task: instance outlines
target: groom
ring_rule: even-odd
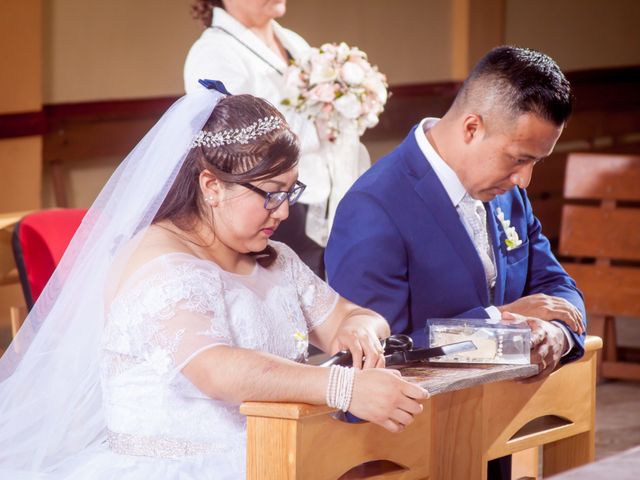
[[[417,345],[426,344],[425,325],[428,318],[513,318],[513,313],[525,317],[532,330],[531,360],[541,368],[534,380],[547,376],[560,364],[579,359],[584,353],[585,313],[583,299],[575,284],[553,256],[526,194],[534,166],[552,152],[572,109],[571,87],[555,62],[543,53],[512,47],[499,47],[489,52],[468,76],[451,107],[442,119],[424,118],[397,148],[377,162],[352,187],[338,207],[324,258],[329,282],[345,298],[379,312],[390,322],[393,333],[408,333]],[[510,460],[490,463],[489,478],[510,478]]]
[[[576,360],[584,354],[584,302],[575,284],[553,256],[526,194],[534,166],[551,153],[572,110],[572,97],[569,83],[553,59],[536,51],[506,46],[489,51],[469,75],[447,113],[441,119],[424,118],[397,148],[380,160],[356,182],[339,205],[325,255],[329,283],[347,299],[376,310],[390,322],[393,333],[408,333],[418,345],[426,344],[425,325],[428,318],[511,318],[508,312],[525,317],[532,329],[532,361],[541,367],[537,379],[550,374],[558,364]]]

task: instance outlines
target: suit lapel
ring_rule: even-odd
[[[484,305],[488,305],[488,293],[486,285],[486,278],[482,264],[474,245],[462,223],[457,212],[439,179],[417,145],[413,137],[413,142],[408,144],[405,150],[407,161],[413,163],[410,167],[413,171],[422,174],[415,185],[415,192],[420,197],[435,220],[444,233],[452,248],[463,261],[472,278],[479,297]],[[417,166],[414,162],[419,162],[425,164]]]
[[[502,227],[497,220],[496,213],[496,209],[500,206],[498,196],[491,201],[485,204],[487,211],[487,224],[492,243],[493,250],[496,263],[496,282],[493,303],[495,305],[500,305],[504,304],[506,281],[506,257],[501,246],[504,242],[504,233]]]

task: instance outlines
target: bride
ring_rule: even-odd
[[[238,408],[241,401],[290,401],[331,405],[394,431],[402,430],[422,408],[418,401],[428,395],[426,391],[401,379],[395,371],[385,370],[380,339],[389,335],[389,326],[379,315],[348,302],[312,273],[286,245],[269,240],[306,187],[297,180],[298,142],[280,113],[266,101],[248,95],[228,96],[219,82],[204,81],[209,88],[189,94],[174,104],[116,171],[88,213],[60,265],[0,364],[0,478],[146,479],[150,478],[243,479],[245,464],[245,421]],[[315,367],[304,363],[309,341],[327,353],[350,349],[356,369]]]

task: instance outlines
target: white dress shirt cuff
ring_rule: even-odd
[[[485,309],[486,312],[491,320],[501,320],[502,316],[500,310],[496,307],[492,305],[486,308]]]
[[[554,321],[556,320],[550,322],[560,327],[562,327],[561,328],[567,340],[568,346],[567,350],[562,354],[562,357],[566,356],[573,348],[575,344],[575,342],[567,326],[561,322],[559,321]]]

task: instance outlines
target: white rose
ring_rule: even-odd
[[[318,50],[319,51],[323,53],[321,54],[327,54],[333,56],[335,56],[337,50],[337,46],[335,44],[329,43],[324,43],[326,44],[322,44]]]
[[[325,82],[330,82],[336,79],[338,73],[331,62],[326,60],[319,56],[313,63],[311,71],[309,80],[311,85],[314,85]]]
[[[344,42],[341,42],[338,46],[336,50],[336,57],[337,61],[341,62],[341,63],[346,61],[350,54],[350,49],[348,45]]]
[[[361,111],[361,107],[360,102],[356,96],[352,93],[348,93],[338,98],[335,102],[335,107],[337,111],[347,119],[356,119],[360,115]]]
[[[364,60],[366,61],[367,57],[366,53],[361,50],[357,47],[351,47],[349,53],[353,60],[355,58],[359,59]]]
[[[333,101],[335,95],[334,84],[322,83],[317,85],[309,91],[309,97],[310,101],[327,103]]]
[[[365,120],[365,124],[367,128],[371,128],[377,125],[379,121],[378,115],[377,115],[373,113],[370,113],[366,115]]]
[[[372,76],[368,76],[368,77],[364,79],[363,84],[366,88],[374,94],[382,105],[386,104],[387,98],[387,89],[382,81],[377,78]]]
[[[341,69],[341,76],[344,81],[348,84],[353,85],[360,85],[363,81],[365,77],[365,72],[360,66],[353,62],[346,62]]]

